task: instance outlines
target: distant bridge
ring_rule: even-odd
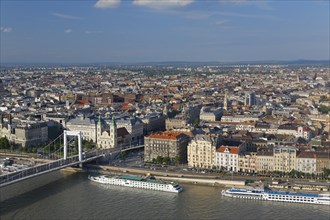
[[[66,152],[67,148],[67,143],[68,142],[64,141],[64,158],[60,159],[52,160],[46,163],[38,165],[0,176],[0,188],[8,185],[28,179],[37,176],[41,175],[58,170],[68,167],[78,165],[95,160],[96,159],[114,154],[144,147],[144,145],[131,146],[127,146],[119,148],[100,149],[84,152],[82,152],[81,139],[82,138],[81,133],[78,132],[77,135],[80,140],[78,148],[79,150],[78,155],[68,157]],[[66,141],[66,131],[64,135]]]

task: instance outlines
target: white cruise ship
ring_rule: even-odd
[[[282,192],[270,190],[264,191],[266,190],[248,189],[237,189],[234,188],[226,190],[222,190],[222,195],[225,196],[237,198],[250,199],[260,200],[277,201],[286,202],[299,203],[318,204],[325,205],[329,205],[330,207],[330,194],[316,194],[306,193],[286,192]]]
[[[104,176],[93,177],[95,176],[89,176],[88,178],[93,181],[98,183],[114,185],[130,187],[148,189],[162,191],[171,192],[175,192],[177,193],[182,191],[183,187],[173,182],[166,182],[158,180],[157,180],[153,177],[149,176],[145,177],[131,176],[127,175],[121,176],[108,176],[102,175]]]

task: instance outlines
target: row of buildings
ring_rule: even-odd
[[[315,174],[321,174],[324,168],[330,169],[330,156],[328,152],[303,151],[291,146],[269,146],[266,148],[255,151],[249,151],[246,143],[238,142],[228,142],[218,135],[214,135],[196,134],[193,138],[187,133],[175,131],[167,131],[162,133],[152,134],[145,138],[145,161],[151,161],[159,157],[168,157],[176,162],[187,163],[190,168],[213,169],[236,172],[261,173],[268,173],[276,171],[288,173],[293,170],[304,173]]]

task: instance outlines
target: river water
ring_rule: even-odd
[[[89,181],[87,178],[88,174],[84,173],[66,174],[62,173],[63,178],[37,189],[7,200],[1,203],[0,212],[0,219],[46,219],[129,219],[326,219],[330,219],[330,206],[298,204],[264,201],[245,200],[223,197],[220,195],[221,188],[217,187],[183,184],[184,191],[178,194],[174,193],[162,192],[116,186],[103,185]]]

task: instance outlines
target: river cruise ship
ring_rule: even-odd
[[[175,192],[177,193],[182,191],[183,187],[176,183],[172,182],[166,182],[158,180],[157,180],[152,176],[142,177],[125,175],[121,176],[107,176],[104,175],[100,176],[89,176],[88,178],[93,181],[98,183],[114,185],[130,187],[147,189],[154,190],[170,192]]]
[[[251,199],[259,200],[278,201],[284,202],[301,203],[314,204],[329,205],[330,207],[330,194],[318,194],[306,193],[288,192],[284,192],[269,190],[246,189],[241,189],[231,188],[233,189],[222,190],[222,195],[225,196],[236,198]]]

